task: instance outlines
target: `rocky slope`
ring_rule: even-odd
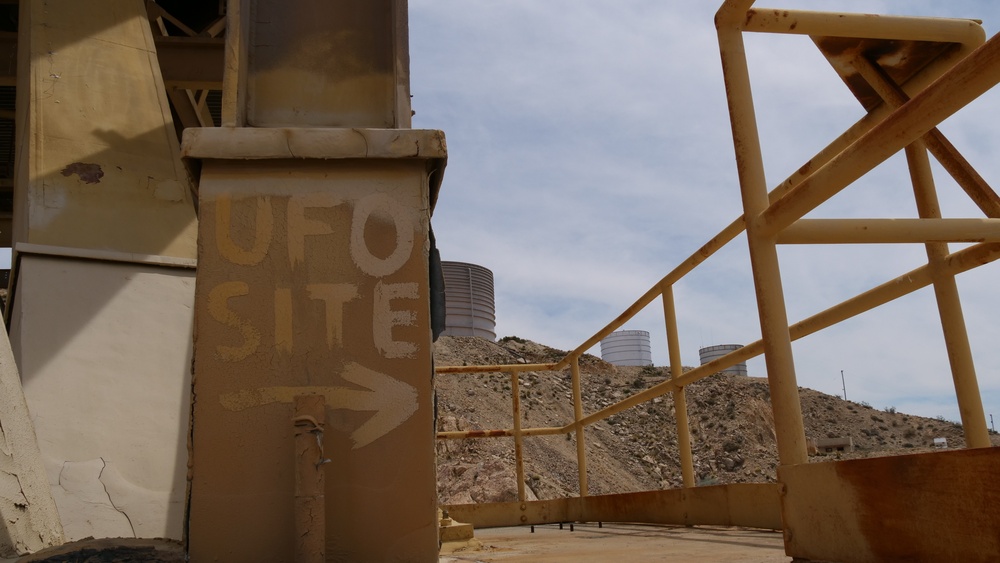
[[[777,456],[767,379],[723,374],[708,378],[687,387],[688,410],[698,484],[774,481]],[[681,486],[674,408],[669,394],[611,417],[590,427],[586,435],[589,494],[605,494]],[[950,448],[965,446],[961,426],[948,421],[884,411],[805,388],[799,388],[807,436],[813,439],[851,437],[856,451],[812,456],[812,461],[900,454],[932,450],[934,438],[945,437]],[[439,500],[445,504],[517,500],[513,438],[487,438],[471,440],[437,442]],[[512,427],[510,374],[447,374],[437,376],[438,430],[486,430]],[[575,495],[578,489],[576,446],[573,434],[524,438],[525,487],[529,500]],[[511,336],[496,343],[474,337],[443,337],[436,344],[435,359],[438,366],[553,362],[563,358],[564,352]],[[525,372],[520,378],[522,428],[562,426],[573,420],[572,390],[569,369],[561,372]],[[585,413],[591,413],[670,377],[668,368],[615,367],[589,355],[581,361]],[[993,435],[994,445],[1000,445],[1000,437]]]

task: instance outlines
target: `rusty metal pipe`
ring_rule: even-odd
[[[294,397],[294,410],[293,425],[295,445],[295,547],[294,562],[299,563],[323,563],[325,559],[326,522],[325,517],[325,473],[322,466],[326,463],[323,450],[323,429],[325,425],[325,395],[302,395]]]
[[[877,39],[942,42],[963,44],[974,48],[985,41],[985,33],[978,20],[942,18],[882,15],[791,10],[749,9],[743,27],[743,31],[754,32]]]
[[[959,408],[967,446],[971,448],[992,447],[989,436],[969,340],[955,277],[947,275],[938,275],[933,283]],[[926,147],[920,140],[906,146],[906,155],[918,210],[921,217],[939,218],[941,213]],[[932,270],[938,270],[949,254],[948,245],[939,241],[926,244],[929,265]]]
[[[725,3],[716,16],[716,22],[743,204],[749,248],[773,409],[780,465],[792,465],[807,462],[807,451],[799,397],[775,240],[773,234],[765,232],[758,217],[768,209],[769,201],[741,26],[751,3],[732,0]],[[801,185],[790,192],[801,189]]]
[[[1000,219],[956,219],[925,218],[921,219],[800,219],[780,233],[777,238],[779,244],[844,244],[867,243],[916,243],[939,242],[1000,242]]]
[[[526,495],[524,478],[523,455],[523,444],[521,428],[521,416],[519,386],[519,373],[515,371],[511,371],[511,378],[512,410],[513,420],[513,430],[515,457],[515,467],[518,495],[518,500],[522,502],[526,499]]]
[[[585,443],[585,426],[582,422],[583,414],[582,394],[581,377],[578,358],[574,357],[571,363],[572,385],[572,389],[574,404],[574,424],[576,439],[579,479],[579,496],[583,497],[588,495],[587,465]]]
[[[672,392],[674,404],[678,446],[683,483],[684,487],[695,487],[692,448],[688,421],[685,391],[681,386]],[[676,318],[676,310],[672,285],[664,289],[662,298],[670,362],[671,378],[679,377],[683,372]]]

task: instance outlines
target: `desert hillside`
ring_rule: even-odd
[[[777,458],[767,382],[764,378],[718,374],[686,387],[696,475],[699,484],[775,481]],[[626,492],[681,486],[673,403],[668,395],[601,421],[587,430],[587,457],[590,494]],[[805,388],[800,388],[806,434],[811,438],[851,437],[855,452],[812,456],[812,460],[893,455],[932,450],[934,438],[945,437],[950,448],[965,447],[960,424],[877,409]],[[439,499],[444,504],[517,500],[512,437],[437,442]],[[482,430],[512,427],[509,374],[440,374],[436,379],[439,430]],[[577,494],[576,444],[573,435],[525,437],[524,451],[526,490],[529,498],[545,499]],[[435,346],[436,365],[468,365],[554,362],[562,358],[565,352],[512,336],[495,343],[480,338],[442,336]],[[668,367],[616,367],[590,355],[581,360],[585,413],[590,413],[669,377]],[[559,372],[525,372],[521,377],[522,428],[560,426],[573,420],[570,370]],[[1000,436],[992,435],[994,445],[1000,445]]]

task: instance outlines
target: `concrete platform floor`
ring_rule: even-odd
[[[623,562],[688,562],[789,563],[792,559],[784,554],[782,534],[776,531],[741,528],[700,526],[692,527],[639,524],[606,523],[601,527],[596,523],[574,524],[574,532],[567,523],[560,529],[558,524],[536,526],[533,534],[528,526],[475,530],[475,537],[483,546],[477,551],[460,551],[441,556],[440,563],[478,562],[566,563],[619,561]]]

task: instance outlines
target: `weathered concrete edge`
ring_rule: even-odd
[[[115,262],[120,262],[170,267],[193,269],[197,267],[197,259],[158,255],[139,254],[109,250],[67,247],[18,242],[13,250],[19,255],[26,254]]]
[[[245,160],[274,159],[443,159],[448,156],[444,133],[440,130],[349,128],[277,128],[213,127],[209,128],[189,128],[184,131],[181,152],[183,157],[201,159]]]

